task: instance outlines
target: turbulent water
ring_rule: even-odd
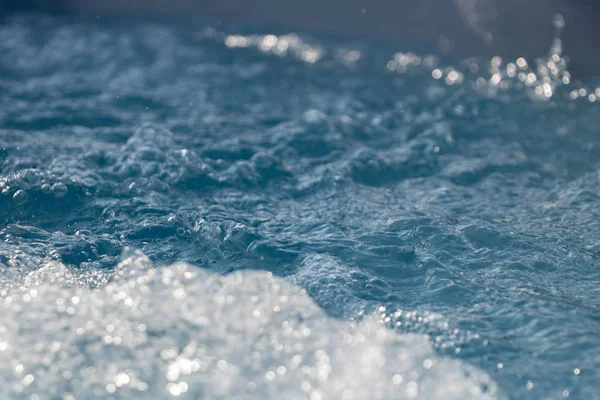
[[[558,50],[537,66],[534,60],[470,60],[457,63],[431,56],[396,52],[380,44],[347,42],[269,31],[259,32],[187,21],[105,20],[43,15],[10,15],[0,22],[0,393],[2,399],[184,398],[189,399],[522,399],[600,399],[600,159],[600,91],[592,81],[572,83]]]

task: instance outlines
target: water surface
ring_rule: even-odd
[[[0,349],[0,397],[14,399],[168,398],[245,399],[511,398],[522,399],[597,398],[600,361],[600,146],[596,80],[572,82],[557,53],[538,70],[534,60],[476,60],[457,62],[423,54],[398,53],[382,45],[202,23],[136,20],[109,21],[61,16],[19,14],[6,17],[0,26]]]

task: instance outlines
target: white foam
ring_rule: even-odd
[[[375,316],[355,325],[325,315],[300,288],[266,272],[245,271],[223,276],[184,263],[156,269],[142,254],[135,253],[120,264],[114,279],[101,289],[91,290],[72,284],[73,275],[55,263],[29,277],[19,288],[0,287],[0,399],[56,399],[140,398],[237,399],[312,399],[489,399],[502,397],[493,381],[484,373],[461,361],[444,359],[436,355],[424,336],[398,333],[385,329]]]

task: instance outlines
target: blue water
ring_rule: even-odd
[[[562,70],[553,73],[509,59],[455,61],[398,52],[383,45],[195,22],[91,19],[31,14],[6,17],[0,26],[0,397],[6,399],[186,398],[191,399],[377,399],[422,398],[599,399],[600,354],[600,113],[593,79],[577,84]]]

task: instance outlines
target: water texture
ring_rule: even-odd
[[[185,21],[112,20],[16,13],[0,21],[0,398],[13,399],[179,398],[194,399],[506,399],[600,399],[600,158],[598,81],[571,82],[558,49],[539,68],[533,60],[470,60],[456,63],[433,56],[400,53],[380,45]]]

